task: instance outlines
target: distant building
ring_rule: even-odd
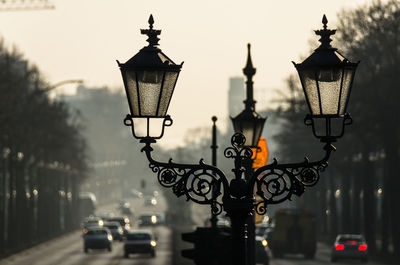
[[[233,117],[239,114],[244,108],[245,93],[244,78],[242,77],[231,77],[229,80],[228,102],[228,115],[232,117]]]

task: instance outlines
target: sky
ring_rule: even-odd
[[[296,72],[291,61],[300,62],[300,58],[308,55],[310,39],[316,38],[312,30],[322,28],[321,18],[326,13],[329,28],[335,28],[337,20],[336,15],[343,10],[354,8],[371,1],[361,0],[249,0],[245,1],[225,0],[204,0],[200,1],[180,0],[67,0],[47,0],[56,6],[55,10],[33,11],[0,11],[0,34],[8,47],[16,46],[24,54],[26,59],[36,64],[50,84],[71,79],[83,79],[87,86],[108,86],[114,89],[122,89],[122,79],[116,60],[124,62],[137,53],[142,47],[147,45],[146,37],[140,34],[140,29],[148,28],[148,18],[151,13],[155,18],[154,28],[162,30],[159,48],[176,63],[184,63],[168,112],[174,120],[174,126],[167,128],[164,138],[159,143],[169,147],[182,145],[182,140],[187,130],[194,127],[211,126],[211,117],[215,115],[220,118],[217,123],[222,129],[226,127],[228,82],[230,77],[243,76],[242,69],[245,65],[247,56],[247,43],[251,43],[253,65],[258,70],[254,77],[255,99],[259,102],[256,106],[257,110],[267,108],[270,100],[276,97],[276,89],[284,90],[286,76]],[[58,88],[62,92],[68,92],[72,85]]]

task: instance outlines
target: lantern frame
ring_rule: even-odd
[[[305,97],[310,113],[304,119],[305,124],[311,126],[314,136],[324,142],[331,142],[343,136],[344,132],[344,126],[352,123],[351,115],[346,112],[358,63],[352,63],[340,53],[337,49],[332,47],[330,43],[331,41],[330,36],[335,34],[336,30],[327,29],[327,20],[324,14],[322,21],[323,25],[323,29],[314,32],[321,37],[319,41],[321,42],[320,46],[306,59],[301,63],[297,64],[292,61],[298,73]],[[323,124],[322,128],[316,124]],[[324,71],[326,76],[321,75]]]

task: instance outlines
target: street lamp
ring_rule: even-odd
[[[315,32],[321,36],[321,46],[309,57],[318,59],[296,64],[311,112],[306,118],[306,123],[315,127],[314,119],[323,119],[326,123],[324,134],[313,134],[324,143],[325,155],[319,160],[311,162],[306,158],[303,162],[297,163],[280,164],[275,158],[273,163],[263,166],[246,176],[245,164],[252,156],[251,146],[255,144],[248,142],[242,133],[235,133],[231,139],[231,147],[225,148],[224,157],[234,159],[233,178],[229,177],[217,167],[206,163],[202,160],[197,164],[184,164],[174,163],[171,158],[168,162],[161,162],[154,159],[152,155],[153,149],[150,145],[161,138],[165,127],[172,125],[172,120],[166,113],[181,66],[174,63],[156,47],[160,30],[153,30],[153,19],[150,15],[148,30],[142,30],[142,34],[148,35],[150,45],[144,48],[124,65],[119,62],[131,112],[124,120],[124,124],[131,127],[133,136],[146,145],[141,149],[146,155],[151,169],[157,176],[159,183],[166,188],[170,188],[177,197],[183,196],[196,203],[210,205],[214,215],[226,211],[231,220],[232,230],[232,252],[234,264],[241,265],[247,264],[247,228],[246,223],[254,210],[260,214],[265,214],[269,204],[277,204],[289,199],[294,195],[301,196],[307,187],[315,186],[319,179],[319,173],[327,167],[327,162],[335,147],[331,144],[344,134],[333,134],[336,125],[331,119],[341,119],[344,127],[352,119],[345,112],[357,64],[352,64],[329,45],[330,37],[335,31],[326,29],[327,19],[323,18],[324,29]],[[145,118],[147,122],[147,132],[145,136],[139,136],[135,133],[134,118]],[[161,135],[152,136],[149,132],[150,119],[163,118]],[[255,112],[252,96],[247,98],[246,107]],[[254,191],[263,200],[257,203],[254,199]],[[255,69],[249,66],[250,76],[254,75]],[[334,54],[340,61],[331,60]],[[332,105],[338,106],[335,113]],[[315,108],[315,101],[320,110]]]
[[[125,124],[133,124],[135,118],[145,118],[147,122],[147,133],[144,137],[136,135],[135,138],[153,138],[150,134],[150,118],[160,118],[164,119],[164,125],[167,124],[171,125],[172,120],[166,115],[179,73],[183,63],[179,65],[176,64],[157,47],[161,30],[154,30],[153,27],[154,20],[151,14],[148,23],[149,21],[149,29],[141,30],[141,33],[148,36],[147,42],[150,44],[143,48],[134,56],[125,63],[121,63],[117,61],[121,71],[128,100],[131,114],[126,116]],[[156,138],[161,138],[162,134]],[[134,130],[131,131],[135,134]]]
[[[256,102],[253,98],[253,83],[252,78],[256,72],[256,70],[252,64],[250,49],[251,45],[248,43],[248,56],[246,65],[242,72],[247,76],[246,87],[246,92],[245,109],[239,114],[235,117],[231,117],[235,133],[236,132],[241,133],[245,136],[246,140],[244,146],[249,147],[257,148],[258,142],[260,137],[262,133],[263,127],[266,119],[261,117],[255,110],[255,104]]]
[[[297,70],[299,75],[309,109],[311,114],[307,115],[305,121],[307,125],[312,125],[314,135],[324,142],[331,142],[343,135],[344,131],[344,126],[338,126],[341,121],[343,125],[351,123],[351,118],[346,112],[348,102],[355,73],[358,63],[352,63],[334,48],[330,44],[331,41],[330,36],[335,34],[336,30],[327,29],[327,20],[325,14],[322,21],[324,26],[323,29],[314,32],[321,37],[319,41],[321,42],[320,46],[306,59],[300,64],[293,63]]]

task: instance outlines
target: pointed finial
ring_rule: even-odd
[[[151,14],[148,20],[149,25],[149,29],[141,29],[141,34],[147,35],[149,39],[145,40],[149,43],[149,47],[154,47],[158,45],[159,45],[158,42],[160,40],[157,36],[161,34],[161,30],[155,30],[153,29],[154,19],[152,15],[153,14]]]
[[[148,21],[149,25],[150,30],[151,29],[153,28],[154,20],[152,14],[151,13]]]
[[[330,36],[335,34],[336,30],[333,30],[327,29],[327,25],[328,21],[325,15],[323,15],[322,21],[323,25],[323,29],[319,30],[316,30],[315,33],[320,36],[320,38],[319,40],[321,44],[317,49],[332,49],[332,47],[330,43],[332,40],[330,37]]]
[[[322,20],[323,25],[324,29],[327,29],[327,25],[328,21],[325,14],[324,13]]]
[[[249,42],[247,45],[248,53],[247,62],[245,68],[243,68],[243,72],[247,77],[250,81],[251,80],[253,75],[256,73],[256,69],[253,66],[251,56],[251,45]]]

